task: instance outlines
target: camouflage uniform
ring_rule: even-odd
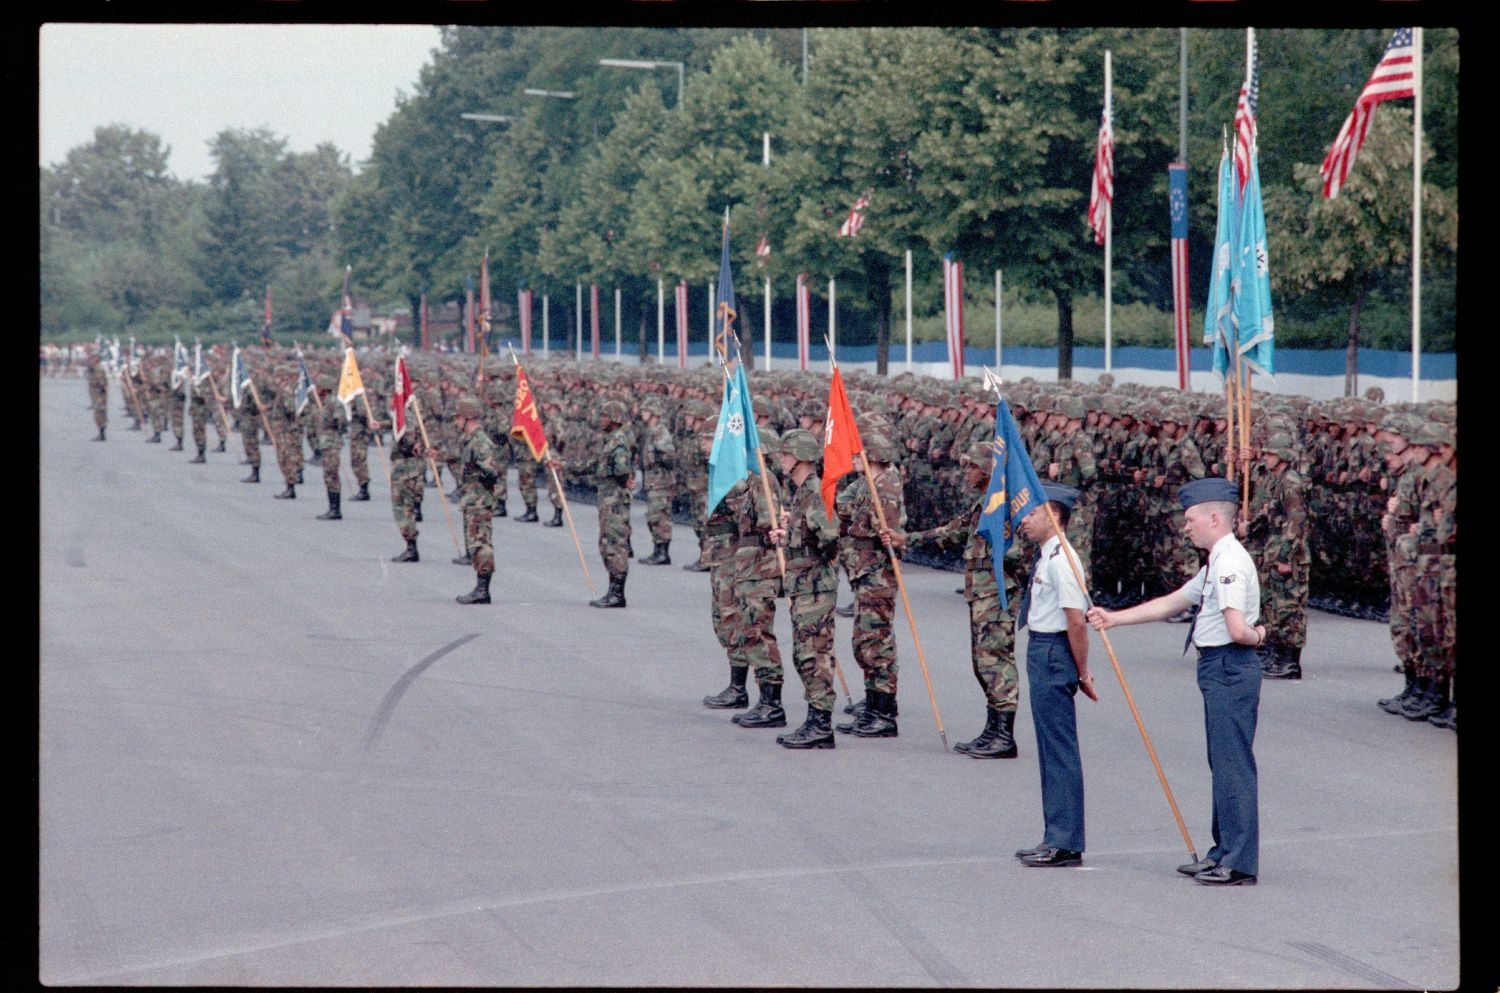
[[[836,511],[840,526],[840,561],[848,575],[855,595],[856,615],[852,643],[854,657],[864,674],[867,698],[872,691],[896,696],[899,671],[893,625],[897,590],[892,559],[879,538],[875,504],[864,474],[858,474],[836,500]],[[887,525],[893,530],[905,529],[906,516],[899,470],[891,464],[875,475],[876,492],[884,508]]]
[[[631,431],[618,425],[606,438],[594,464],[599,520],[599,550],[606,570],[612,581],[623,581],[628,573],[631,532],[630,511],[632,495],[630,487],[634,473]],[[623,413],[617,423],[623,424]]]
[[[284,379],[278,386],[275,399],[272,403],[271,417],[277,443],[276,448],[277,461],[289,491],[297,483],[303,460],[300,425],[293,385],[289,380]]]
[[[730,686],[717,695],[706,697],[703,704],[716,709],[743,708],[749,704],[744,689],[749,666],[744,657],[741,642],[737,635],[741,625],[740,601],[736,595],[733,563],[735,538],[738,532],[733,513],[734,499],[747,487],[744,479],[736,483],[708,516],[704,526],[702,561],[709,568],[711,620],[715,636],[725,651],[730,665]]]
[[[102,364],[96,356],[89,363],[87,374],[87,385],[94,421],[99,433],[97,440],[104,440],[107,421],[108,378]]]
[[[252,474],[244,482],[258,482],[261,462],[260,437],[261,429],[260,408],[256,400],[256,396],[247,385],[241,395],[241,402],[237,414],[241,439],[247,462],[252,468]]]
[[[425,460],[418,454],[420,435],[416,423],[409,423],[399,439],[394,442],[392,450],[392,484],[391,497],[393,514],[401,536],[413,550],[418,536],[417,515],[420,511],[424,490]]]
[[[732,496],[724,497],[735,527],[734,550],[729,566],[740,613],[737,633],[741,660],[752,667],[763,695],[767,687],[781,685],[784,679],[784,668],[774,629],[776,599],[783,591],[777,554],[766,542],[766,532],[773,522],[771,512],[767,506],[761,480],[752,478]],[[772,490],[772,499],[779,505],[784,503],[773,480],[768,480]]]
[[[649,426],[643,426],[640,439],[640,457],[647,499],[647,527],[660,555],[653,555],[651,559],[664,558],[672,537],[672,506],[674,494],[676,447],[672,435],[665,424],[659,420]],[[655,408],[658,419],[662,408],[658,402],[644,409]]]
[[[330,397],[323,405],[316,418],[318,447],[322,454],[322,465],[325,487],[329,494],[341,494],[340,470],[342,441],[346,423],[343,413],[343,404]]]
[[[793,656],[794,666],[804,686],[804,697],[809,708],[831,713],[836,699],[833,684],[835,662],[834,637],[834,611],[837,593],[836,559],[839,531],[837,523],[829,518],[822,497],[820,476],[814,471],[796,488],[786,509],[789,518],[786,541],[786,591],[793,630]]]
[[[189,373],[184,373],[181,379],[170,385],[168,396],[168,415],[171,427],[177,443],[173,450],[181,450],[184,437],[184,420],[187,397],[186,388]]]
[[[1276,678],[1300,678],[1300,655],[1306,639],[1306,617],[1311,561],[1306,481],[1290,465],[1295,458],[1289,437],[1273,437],[1266,450],[1284,460],[1275,470],[1262,463],[1252,464],[1250,514],[1246,548],[1255,560],[1262,583],[1262,621],[1267,631],[1262,653],[1264,674]],[[1290,572],[1281,572],[1282,565],[1290,567]]]
[[[368,448],[371,442],[371,430],[362,398],[356,398],[351,405],[347,421],[347,427],[350,463],[356,481],[360,487],[360,495],[354,499],[368,499],[367,489],[370,478],[368,459]]]
[[[464,436],[458,459],[460,487],[459,505],[463,514],[466,550],[477,576],[486,577],[494,572],[493,533],[494,481],[500,470],[498,455],[488,433],[481,427]]]

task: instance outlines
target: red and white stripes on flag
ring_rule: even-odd
[[[1238,188],[1242,198],[1249,176],[1252,151],[1255,146],[1258,100],[1258,52],[1253,27],[1247,30],[1247,72],[1238,95],[1234,123],[1235,136],[1234,159]]]
[[[768,236],[762,235],[757,243],[755,250],[755,256],[762,258],[769,258],[771,251]]]
[[[677,356],[679,368],[687,368],[689,333],[688,296],[688,284],[684,280],[675,286],[675,311],[677,326]]]
[[[1378,104],[1386,100],[1414,96],[1417,83],[1414,68],[1413,28],[1403,27],[1396,30],[1384,54],[1358,98],[1350,115],[1344,122],[1320,168],[1324,181],[1323,191],[1325,198],[1334,198],[1344,184],[1367,134],[1372,119]]]
[[[839,230],[839,235],[843,237],[855,237],[864,223],[864,212],[869,205],[868,194],[858,197],[852,207],[848,218],[844,221]]]
[[[797,276],[796,285],[796,325],[799,369],[805,371],[808,367],[810,356],[810,289],[807,282],[807,273],[802,273]]]
[[[1113,139],[1110,107],[1106,101],[1098,139],[1088,212],[1089,223],[1095,234],[1096,244],[1103,245],[1113,198]]]
[[[600,356],[600,326],[599,303],[599,288],[597,283],[590,283],[590,296],[591,350],[592,357],[597,360]]]
[[[948,354],[954,380],[960,380],[964,373],[964,337],[962,307],[963,297],[963,286],[962,263],[949,252],[943,260],[945,320]]]
[[[523,354],[529,354],[531,350],[532,319],[533,292],[528,288],[518,290],[518,310],[520,334]]]

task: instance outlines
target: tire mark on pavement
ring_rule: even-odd
[[[1420,987],[1318,943],[1312,942],[1289,942],[1290,946],[1344,971],[1366,979],[1385,989],[1416,990]]]
[[[366,732],[363,747],[367,753],[382,735],[385,726],[405,692],[420,674],[442,657],[479,636],[476,631],[453,641],[427,656],[407,670],[397,681],[388,692],[374,715]]]

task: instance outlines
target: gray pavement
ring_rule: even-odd
[[[899,612],[901,737],[794,754],[773,744],[776,731],[742,730],[698,701],[725,684],[728,667],[710,628],[707,577],[679,568],[692,555],[692,531],[677,527],[671,567],[631,566],[625,610],[594,610],[567,530],[496,519],[496,604],[464,608],[451,599],[470,588],[430,488],[417,565],[387,562],[400,548],[379,456],[372,452],[372,502],[345,504],[342,523],[314,520],[326,508],[317,467],[294,502],[272,500],[281,484],[269,449],[260,486],[243,484],[238,437],[202,466],[126,430],[112,390],[109,442],[95,443],[83,382],[44,380],[40,388],[39,979],[57,985],[911,986],[1037,988],[1453,988],[1459,979],[1456,735],[1382,713],[1373,702],[1400,687],[1385,626],[1315,613],[1301,682],[1265,684],[1257,739],[1262,837],[1260,885],[1224,891],[1198,885],[1172,871],[1188,854],[1097,634],[1090,645],[1102,701],[1079,700],[1089,842],[1082,869],[1023,869],[1010,853],[1041,838],[1039,782],[1023,672],[1018,760],[978,762],[942,749],[910,634]],[[1178,624],[1112,631],[1113,643],[1199,855],[1211,846],[1202,706]],[[949,743],[972,737],[983,722],[957,574],[907,567],[911,601]],[[573,507],[590,570],[602,590],[594,508]],[[805,714],[796,676],[788,674],[790,728]],[[848,620],[838,620],[839,662],[852,675]],[[637,504],[636,553],[651,551]]]

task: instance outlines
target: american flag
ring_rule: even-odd
[[[684,281],[680,281],[675,288],[675,307],[677,327],[677,355],[679,368],[687,368],[689,333],[688,292],[688,284]]]
[[[945,316],[948,352],[954,380],[960,380],[964,373],[964,337],[962,307],[963,293],[962,263],[950,252],[945,255],[943,260]]]
[[[1235,136],[1234,161],[1239,191],[1242,196],[1248,179],[1251,151],[1255,143],[1258,96],[1258,49],[1253,29],[1249,29],[1249,56],[1247,76],[1239,91],[1234,121]]]
[[[756,245],[755,251],[756,257],[767,258],[771,255],[771,250],[767,235],[762,235]]]
[[[843,237],[855,237],[864,223],[864,212],[869,206],[869,194],[859,196],[852,207],[849,215],[839,229],[839,235]]]
[[[1190,361],[1189,328],[1189,287],[1187,257],[1188,218],[1187,211],[1187,168],[1185,163],[1173,163],[1168,166],[1171,227],[1171,262],[1177,369],[1180,389],[1187,390],[1189,381]]]
[[[1384,54],[1358,98],[1351,113],[1343,124],[1320,169],[1324,182],[1323,193],[1326,198],[1334,198],[1344,184],[1367,134],[1376,107],[1383,101],[1413,96],[1415,92],[1413,29],[1408,26],[1396,30]]]
[[[1088,212],[1089,223],[1095,234],[1096,244],[1103,245],[1113,196],[1113,140],[1110,110],[1107,103],[1103,112],[1098,139]]]
[[[810,357],[810,291],[807,281],[807,273],[797,275],[796,288],[796,323],[799,369],[806,371]]]

